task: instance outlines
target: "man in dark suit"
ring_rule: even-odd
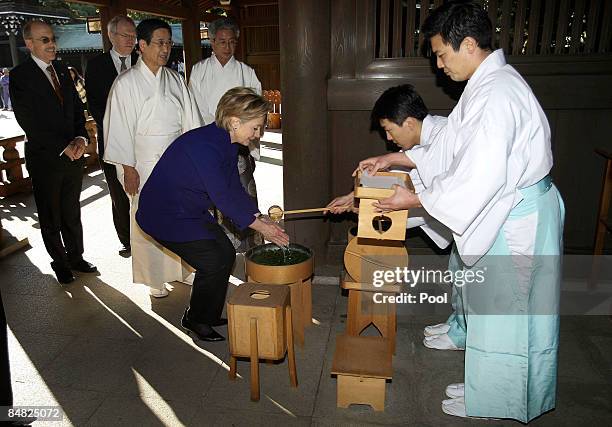
[[[123,246],[119,251],[120,255],[125,257],[130,256],[130,219],[129,215],[130,203],[126,194],[121,184],[117,178],[116,166],[103,161],[104,149],[103,121],[108,95],[115,79],[119,73],[128,69],[137,62],[138,55],[133,51],[136,39],[136,31],[134,22],[128,17],[119,14],[110,20],[108,26],[108,35],[113,47],[110,51],[91,59],[88,63],[86,71],[86,85],[89,109],[97,125],[98,135],[98,151],[100,164],[104,172],[112,202],[112,211],[114,223],[118,237]]]
[[[88,273],[97,272],[96,267],[83,259],[83,234],[80,213],[80,198],[84,165],[83,153],[87,142],[83,107],[66,66],[56,61],[56,40],[51,26],[41,21],[30,21],[23,26],[23,36],[27,47],[31,52],[31,57],[12,70],[10,92],[17,121],[26,134],[25,152],[26,166],[32,181],[34,194],[43,241],[52,261],[51,265],[59,282],[65,284],[75,280],[71,270]]]

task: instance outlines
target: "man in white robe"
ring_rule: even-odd
[[[384,131],[387,140],[393,142],[403,151],[411,149],[418,150],[430,145],[438,145],[443,138],[447,121],[447,117],[430,115],[423,101],[411,85],[405,84],[388,89],[378,98],[371,115],[371,128]],[[443,249],[449,246],[452,240],[452,235],[448,229],[428,214],[425,210],[417,208],[410,210],[406,228],[420,227],[436,245]],[[327,205],[332,213],[337,214],[353,209],[354,201],[354,196],[353,192],[336,198]],[[425,187],[417,169],[402,169],[396,171],[409,173],[416,192],[424,191]]]
[[[228,18],[222,18],[214,21],[208,27],[213,52],[211,57],[198,62],[192,68],[189,80],[189,88],[196,102],[205,125],[214,122],[218,102],[227,91],[235,87],[248,87],[253,89],[257,94],[262,95],[262,86],[253,69],[247,65],[235,59],[234,55],[240,32],[239,28],[233,20]],[[238,158],[238,166],[241,183],[257,205],[257,192],[254,178],[255,160],[259,160],[259,139],[245,147],[240,148]],[[249,229],[241,232],[228,220],[221,219],[222,225],[226,233],[238,251],[243,252],[255,245],[264,242],[257,239],[254,231]],[[216,213],[221,216],[221,212]]]
[[[183,280],[189,273],[183,266],[179,257],[165,249],[140,229],[135,219],[139,199],[138,195],[157,162],[169,145],[184,132],[200,126],[201,122],[199,113],[182,77],[166,66],[172,45],[171,30],[166,22],[156,19],[148,19],[141,22],[136,29],[141,57],[135,65],[117,77],[109,94],[104,120],[105,146],[104,160],[117,166],[118,177],[131,201],[130,216],[130,233],[132,257],[133,282],[149,285],[152,297],[167,297],[166,282]]]
[[[442,402],[442,412],[457,416],[512,418],[525,423],[555,407],[559,320],[558,311],[564,211],[563,202],[549,175],[552,164],[550,129],[545,115],[532,91],[515,69],[506,63],[503,52],[491,48],[492,24],[482,6],[474,2],[450,2],[432,11],[421,31],[430,42],[439,67],[454,81],[468,81],[460,100],[449,116],[445,134],[448,144],[440,146],[453,149],[431,156],[437,147],[360,164],[361,168],[373,172],[390,164],[427,169],[433,164],[447,170],[433,177],[420,174],[425,183],[431,179],[431,185],[417,195],[398,187],[394,195],[375,205],[382,211],[422,207],[431,215],[450,228],[456,243],[449,266],[452,271],[471,272],[485,271],[485,282],[467,284],[462,289],[460,313],[465,319],[465,383],[451,384],[445,391],[450,398]]]

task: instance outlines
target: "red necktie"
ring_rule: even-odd
[[[49,73],[50,74],[54,90],[56,94],[59,99],[61,104],[63,104],[63,97],[61,93],[61,87],[57,78],[56,74],[52,65],[50,65],[46,68]]]

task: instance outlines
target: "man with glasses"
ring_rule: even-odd
[[[213,56],[195,64],[192,69],[189,81],[189,87],[195,99],[205,125],[214,122],[218,102],[228,90],[239,86],[252,88],[260,96],[262,92],[261,84],[252,68],[234,58],[234,54],[240,33],[237,25],[231,18],[222,18],[216,20],[209,25],[209,33],[212,43]],[[242,185],[257,205],[257,195],[254,177],[255,162],[254,157],[259,160],[259,148],[258,141],[248,147],[240,147],[238,165]],[[256,239],[256,235],[251,229],[241,232],[228,221],[223,221],[223,225],[229,238],[239,252],[243,252],[258,243]]]
[[[129,215],[130,203],[118,179],[115,165],[103,161],[104,145],[103,122],[108,95],[114,81],[119,74],[135,65],[138,59],[138,55],[134,50],[136,39],[136,28],[132,19],[123,15],[117,15],[110,20],[107,27],[108,35],[112,45],[112,49],[88,61],[86,72],[86,85],[90,111],[97,125],[98,152],[100,164],[104,172],[111,197],[113,221],[119,240],[122,245],[118,255],[129,257],[131,253],[130,242],[130,222]]]
[[[87,141],[83,105],[77,93],[66,66],[56,60],[56,39],[51,26],[41,21],[30,21],[23,26],[23,35],[26,46],[31,52],[31,57],[11,71],[10,93],[16,118],[26,135],[25,154],[27,169],[32,180],[34,196],[42,235],[45,246],[52,259],[51,265],[60,283],[65,284],[75,280],[72,271],[92,273],[97,271],[96,267],[83,259],[83,234],[80,213],[80,199],[83,171],[85,162],[83,156]]]
[[[201,125],[199,113],[183,79],[178,73],[165,66],[168,61],[173,43],[171,29],[167,22],[157,19],[145,19],[136,27],[137,47],[141,55],[141,60],[117,77],[109,94],[104,117],[105,148],[103,161],[116,165],[118,178],[130,199],[130,235],[133,277],[133,282],[149,285],[151,297],[167,297],[166,282],[184,280],[190,272],[183,269],[181,259],[163,248],[141,230],[135,220],[135,214],[138,207],[139,193],[156,164],[168,146],[183,133]]]

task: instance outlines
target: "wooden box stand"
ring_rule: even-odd
[[[359,336],[371,323],[380,332],[381,336],[387,340],[391,353],[395,355],[396,345],[397,319],[395,304],[387,302],[375,303],[373,299],[375,293],[380,293],[384,296],[392,296],[401,292],[400,286],[396,284],[392,285],[386,284],[380,287],[374,287],[372,284],[355,282],[349,275],[345,274],[340,278],[341,287],[348,290],[348,301],[347,324],[346,334],[350,336]]]
[[[376,411],[384,411],[386,380],[392,378],[392,358],[387,340],[379,337],[358,337],[342,335],[337,337],[332,369],[332,374],[337,375],[337,407],[346,408],[351,404],[368,404]]]
[[[355,179],[354,192],[354,197],[359,200],[358,229],[358,237],[375,239],[396,240],[404,241],[405,239],[408,211],[404,210],[389,212],[384,214],[376,213],[373,203],[379,200],[392,196],[396,190],[385,188],[364,187],[362,181],[366,177],[362,177],[362,173],[359,171]],[[379,177],[396,178],[401,185],[409,189],[414,190],[412,183],[408,174],[395,172],[377,172],[374,176],[368,179],[375,179]],[[375,224],[381,224],[376,219],[383,219],[391,222],[390,227],[384,231]]]
[[[249,282],[264,283],[270,285],[284,285],[290,289],[290,304],[292,308],[293,322],[293,330],[294,336],[299,346],[303,348],[304,342],[304,329],[312,324],[312,287],[311,280],[314,268],[312,258],[299,264],[284,266],[267,266],[254,263],[247,258],[245,267],[247,280]]]
[[[251,386],[251,401],[258,401],[260,397],[259,376],[259,359],[274,360],[282,360],[287,352],[290,380],[293,387],[297,387],[297,376],[293,344],[291,307],[289,303],[289,289],[285,287],[274,286],[262,284],[244,283],[235,290],[227,302],[228,326],[230,353],[230,379],[236,379],[237,357],[245,357],[250,358]]]

